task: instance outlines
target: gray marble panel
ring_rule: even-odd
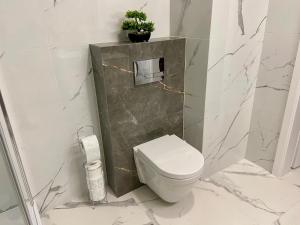
[[[120,43],[96,44],[90,46],[95,79],[96,92],[98,101],[99,116],[100,118],[109,184],[117,196],[122,195],[140,186],[138,179],[134,161],[132,148],[137,145],[161,136],[167,134],[175,134],[181,138],[183,135],[183,111],[184,89],[185,47],[185,39],[181,38],[165,38],[163,39],[155,39],[148,43]],[[163,81],[138,86],[134,86],[133,62],[137,60],[144,60],[164,57],[165,63],[165,76]]]

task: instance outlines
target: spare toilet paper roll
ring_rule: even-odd
[[[96,160],[96,161],[90,163],[86,163],[85,165],[86,175],[87,185],[89,190],[90,200],[94,202],[96,202],[104,200],[106,195],[104,180],[104,177],[102,167],[100,160]]]
[[[83,152],[85,156],[86,162],[89,163],[98,160],[100,160],[100,150],[99,143],[97,139],[96,135],[92,135],[81,139],[80,141],[81,149]]]

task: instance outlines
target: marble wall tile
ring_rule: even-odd
[[[246,157],[256,163],[270,171],[272,171],[273,164],[276,152],[278,137],[279,139],[280,132],[291,80],[292,77],[299,38],[299,34],[292,35],[284,33],[276,35],[274,39],[274,33],[266,33],[265,37],[262,57],[256,87],[255,99],[254,104],[251,122],[251,126],[248,145],[247,153]],[[267,27],[272,22],[268,22]]]
[[[211,20],[212,2],[211,0],[200,1],[180,0],[180,1],[171,1],[171,23],[170,27],[171,31],[171,35],[184,37],[187,39],[186,48],[185,88],[184,120],[184,137],[186,141],[201,151],[202,151],[203,122],[205,99],[206,83],[209,45],[210,29]]]
[[[182,36],[188,38],[205,39],[209,39],[210,33],[210,28],[212,5],[212,1],[210,0],[195,1],[189,0],[180,0],[171,2],[171,25],[170,27],[171,31],[171,35],[178,36]]]
[[[209,40],[195,39],[187,39],[186,52],[185,84],[185,93],[184,116],[184,136],[186,141],[191,144],[195,147],[202,151],[203,122],[204,106],[205,98],[206,82],[207,66],[208,56]]]
[[[21,2],[13,0],[8,2],[4,1],[0,1],[0,10],[1,18],[0,22],[1,32],[1,41],[6,50],[16,50],[18,51],[33,48],[46,47],[48,43],[48,34],[47,29],[45,25],[45,21],[43,17],[43,7],[41,1],[31,0],[25,2],[19,3]]]
[[[256,88],[255,98],[251,122],[251,126],[246,157],[256,163],[270,171],[272,171],[278,140],[280,133],[286,103],[289,90],[290,82],[292,77],[299,39],[299,35],[300,23],[299,16],[300,1],[290,0],[284,2],[275,0],[270,2],[268,13],[268,18],[266,28],[266,33]]]
[[[15,132],[19,136],[18,141],[31,189],[41,211],[45,214],[47,210],[58,204],[75,199],[88,197],[81,153],[79,149],[76,131],[82,126],[93,125],[97,135],[101,140],[94,87],[94,83],[89,56],[88,43],[115,41],[125,36],[120,35],[120,22],[126,10],[142,8],[156,24],[156,29],[153,33],[153,37],[170,36],[169,22],[170,0],[157,1],[128,1],[92,0],[88,2],[81,0],[70,1],[62,0],[30,0],[22,3],[14,0],[8,2],[0,0],[0,62],[1,90],[5,89],[5,99],[11,107],[10,114]],[[83,130],[82,135],[88,135],[92,131],[87,128]],[[157,4],[161,5],[158,9]]]
[[[137,175],[133,154],[133,147],[135,146],[167,134],[175,134],[181,138],[183,135],[183,116],[184,82],[185,46],[185,39],[181,38],[166,38],[164,39],[155,39],[151,42],[130,44],[126,43],[106,45],[96,44],[91,45],[91,53],[94,71],[96,91],[98,99],[100,122],[105,125],[101,128],[107,165],[108,177],[108,182],[116,195],[120,196],[134,189],[140,185]],[[134,86],[133,61],[164,57],[164,66],[165,72],[163,81],[138,86]]]
[[[300,34],[300,25],[299,27],[300,16],[299,12],[300,8],[300,2],[296,0],[287,0],[283,2],[279,0],[272,0],[272,2],[270,2],[268,13],[268,25],[266,28],[266,32],[269,33],[285,35],[291,35]]]
[[[194,2],[196,1],[175,1],[171,6],[171,35],[187,36],[186,57],[185,87],[184,128],[184,137],[191,144],[202,151],[206,159],[205,175],[208,175],[225,167],[244,157],[249,134],[251,114],[258,70],[262,48],[268,7],[269,1],[204,1]],[[197,20],[201,22],[195,24]]]
[[[214,1],[213,4],[208,66],[204,122],[203,151],[206,161],[204,172],[205,177],[231,164],[240,159],[244,158],[246,150],[249,133],[252,108],[257,76],[260,60],[268,5],[269,1],[235,1]]]

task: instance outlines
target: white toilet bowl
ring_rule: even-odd
[[[187,195],[191,190],[194,184],[200,177],[204,163],[204,159],[201,153],[196,149],[175,135],[166,135],[164,136],[134,147],[134,157],[140,182],[146,184],[159,196],[164,200],[172,203],[178,201]]]

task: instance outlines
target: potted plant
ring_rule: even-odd
[[[123,21],[122,25],[122,29],[126,31],[128,31],[128,37],[131,42],[145,42],[149,41],[151,34],[154,30],[154,23],[151,21],[147,21],[147,17],[145,13],[141,11],[135,10],[131,11],[130,9],[128,12],[127,10],[125,17],[127,18]]]

